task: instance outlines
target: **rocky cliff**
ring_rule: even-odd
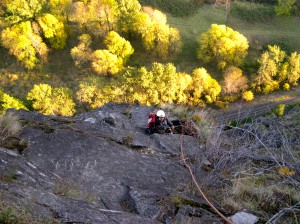
[[[143,223],[186,223],[188,219],[191,223],[223,223],[220,219],[210,211],[209,207],[196,195],[189,175],[180,158],[181,143],[185,154],[199,164],[195,173],[200,176],[206,174],[200,167],[205,158],[204,154],[198,142],[191,136],[147,134],[145,130],[148,115],[154,108],[140,106],[110,103],[96,110],[81,114],[74,117],[59,117],[47,116],[22,110],[17,111],[11,110],[7,113],[14,113],[20,118],[23,127],[20,138],[25,145],[22,149],[12,150],[4,147],[0,147],[0,193],[2,204],[19,208],[35,220],[66,223],[122,223],[126,224]]]

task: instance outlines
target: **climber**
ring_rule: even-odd
[[[172,134],[174,129],[174,125],[166,116],[164,111],[163,110],[159,110],[155,113],[151,113],[149,116],[148,121],[148,131],[151,133],[168,134]]]

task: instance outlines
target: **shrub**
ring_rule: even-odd
[[[4,141],[6,139],[10,137],[14,137],[14,136],[18,135],[21,130],[22,127],[17,116],[15,114],[11,113],[7,113],[3,115],[0,115],[0,141]]]
[[[54,88],[47,84],[34,85],[34,86],[27,95],[28,100],[32,101],[32,105],[34,109],[46,115],[72,116],[75,112],[75,104],[73,100],[73,95],[70,89],[66,87]]]
[[[252,101],[254,99],[254,95],[252,91],[245,91],[242,95],[242,99],[244,99],[246,101]]]
[[[284,83],[283,88],[285,90],[289,90],[290,89],[290,85],[288,83]]]
[[[9,95],[5,93],[4,93],[2,89],[0,89],[0,114],[4,112],[8,109],[10,108],[19,109],[23,109],[27,110],[26,106],[20,100]]]
[[[197,58],[206,63],[217,63],[219,69],[223,70],[230,66],[239,66],[243,64],[246,57],[248,53],[249,44],[247,38],[242,34],[230,28],[225,25],[212,24],[210,29],[206,32],[200,35],[197,40],[199,44],[197,51]]]
[[[269,6],[261,4],[256,4],[254,5],[250,3],[237,3],[233,5],[231,12],[234,15],[249,23],[263,22],[268,21],[274,17],[275,15],[274,11],[272,6]]]
[[[273,109],[273,113],[277,115],[278,116],[283,116],[285,108],[285,105],[284,104],[280,104]]]
[[[171,14],[176,17],[183,17],[191,15],[197,12],[198,7],[204,2],[203,0],[199,0],[195,1],[191,0],[163,0],[165,1],[157,0],[140,0],[139,2],[143,5],[151,6],[160,9],[160,10]]]

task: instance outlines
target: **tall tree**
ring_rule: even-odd
[[[6,14],[5,19],[11,23],[11,24],[15,24],[24,21],[32,20],[42,14],[42,8],[43,10],[46,0],[8,0],[4,2],[6,10]]]
[[[296,54],[298,53],[296,51],[289,56],[287,61],[288,63],[287,74],[286,78],[286,82],[290,84],[295,86],[298,85],[298,81],[300,78],[300,54]]]
[[[263,52],[263,53],[258,61],[260,65],[257,74],[254,79],[253,83],[256,88],[257,91],[260,92],[268,93],[274,91],[274,90],[279,88],[279,83],[286,78],[286,65],[284,62],[286,57],[286,53],[279,48],[281,47],[274,45],[276,46],[270,46],[269,44],[267,51]]]
[[[137,24],[142,14],[141,11],[141,6],[138,0],[117,0],[120,13],[118,19],[118,26],[120,31],[129,34],[129,35],[134,34],[137,28]]]
[[[297,11],[297,5],[296,7],[297,0],[277,0],[277,3],[274,8],[276,15],[281,16],[281,15],[285,16],[289,16]]]

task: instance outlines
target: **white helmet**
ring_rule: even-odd
[[[159,118],[160,117],[164,118],[165,116],[165,112],[162,110],[158,110],[156,114]]]

